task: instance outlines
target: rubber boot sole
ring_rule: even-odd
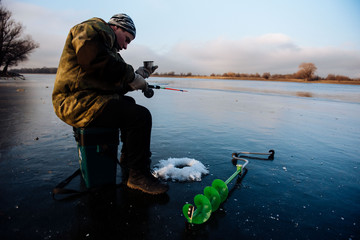
[[[133,184],[129,182],[127,182],[127,187],[131,188],[132,189],[139,190],[145,193],[153,195],[157,195],[166,193],[169,189],[169,187],[165,185],[164,184],[163,189],[158,189],[150,191],[152,190],[145,188],[144,188],[138,185]]]

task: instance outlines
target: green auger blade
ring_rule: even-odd
[[[189,216],[189,212],[191,215],[191,211],[189,211],[189,209],[194,207],[190,204],[185,204],[183,207],[183,213],[185,217],[188,221],[190,223],[197,224],[201,224],[205,222],[210,218],[212,210],[211,204],[208,198],[205,196],[201,194],[197,194],[194,198],[194,203],[197,208],[196,209],[193,213],[192,216]]]
[[[221,202],[221,198],[218,191],[213,187],[212,187],[209,186],[204,189],[204,194],[209,200],[211,204],[212,208],[212,212],[216,211],[219,207]]]
[[[228,188],[227,184],[223,181],[219,179],[215,179],[212,183],[212,187],[213,187],[217,190],[219,194],[221,199],[221,203],[225,201],[227,199],[228,193]]]

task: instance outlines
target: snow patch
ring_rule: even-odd
[[[180,181],[201,181],[202,176],[208,174],[209,172],[203,164],[199,161],[194,159],[186,158],[170,158],[167,160],[160,160],[158,164],[155,165],[153,170],[154,172],[154,176],[160,178],[167,180]]]

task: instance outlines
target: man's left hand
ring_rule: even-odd
[[[134,72],[140,75],[144,78],[148,78],[151,74],[151,73],[147,68],[143,67],[140,67]]]
[[[143,78],[147,78],[159,67],[157,66],[153,66],[151,69],[151,70],[142,66],[143,67],[140,67],[135,71],[136,73],[141,75]]]

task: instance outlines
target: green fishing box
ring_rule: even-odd
[[[115,128],[74,128],[74,136],[77,142],[77,147],[81,174],[87,188],[98,187],[111,184],[116,184],[117,159],[119,140],[119,129]]]

